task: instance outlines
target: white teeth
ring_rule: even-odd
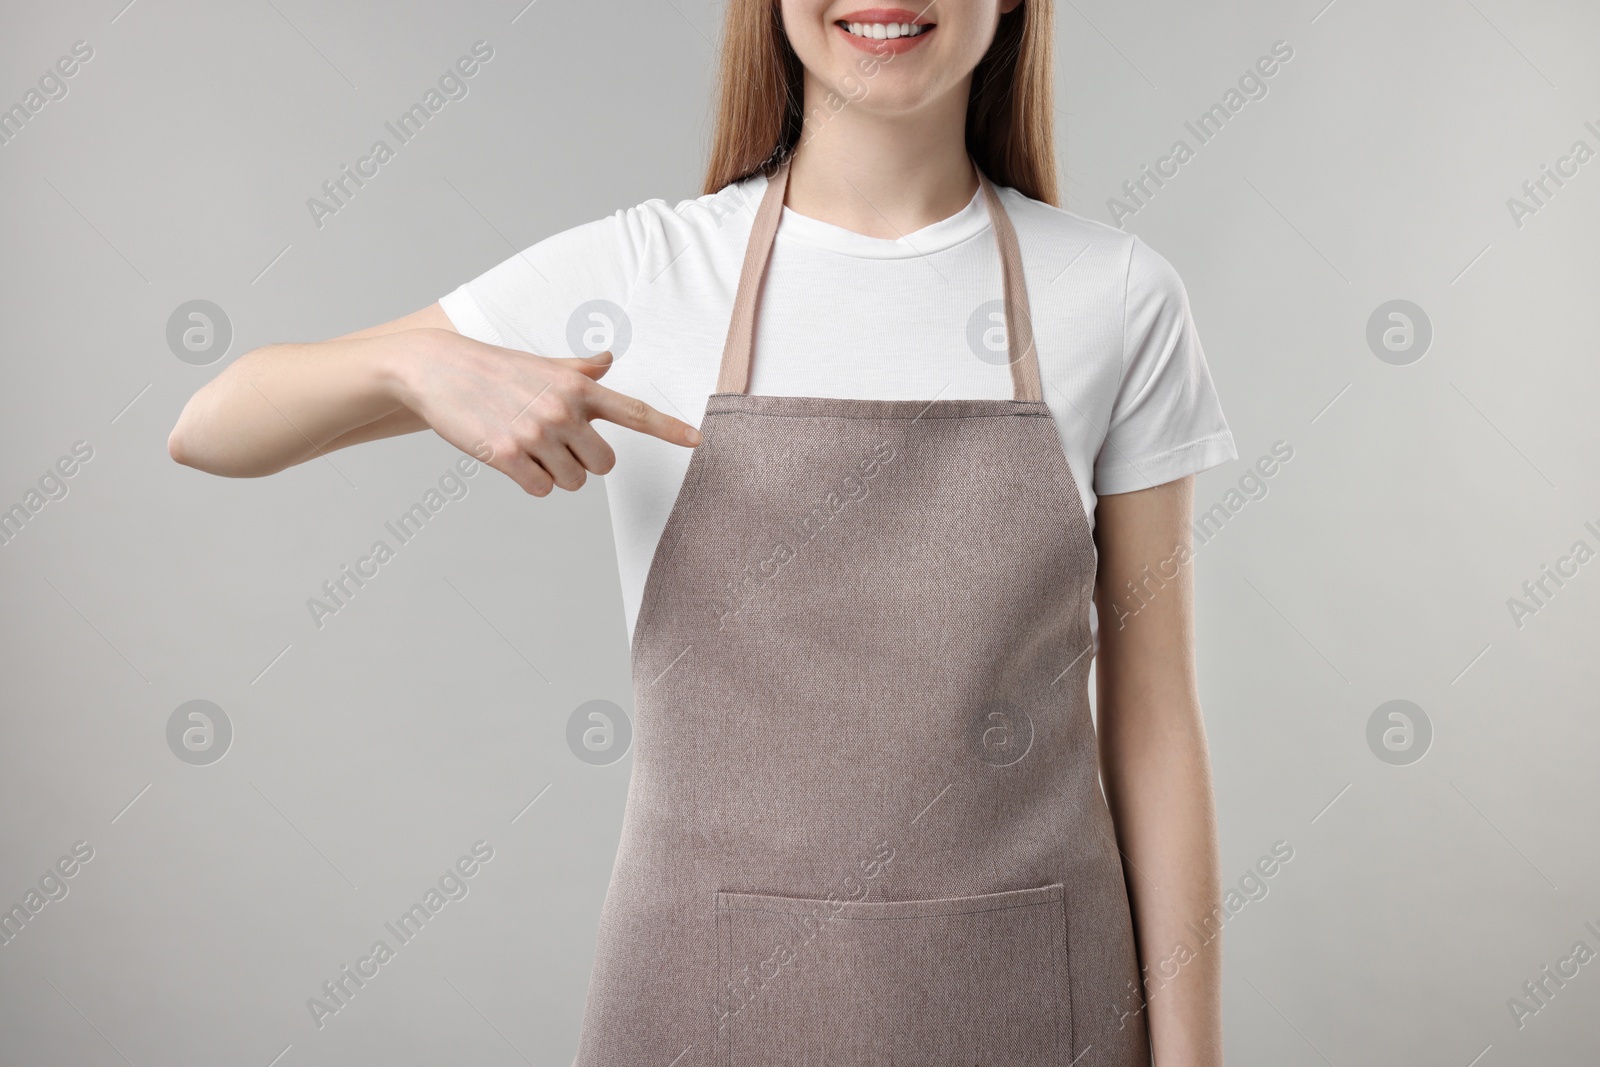
[[[852,35],[869,39],[886,40],[920,35],[927,27],[923,25],[905,24],[849,23],[847,29]]]

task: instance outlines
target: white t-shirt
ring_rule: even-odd
[[[1091,524],[1098,496],[1149,488],[1238,458],[1195,331],[1183,284],[1169,263],[1132,234],[1000,188],[1021,248],[1044,393]],[[880,399],[1010,398],[1013,392],[999,302],[1002,292],[999,255],[981,189],[961,212],[895,240],[865,236],[784,208],[759,299],[750,393]],[[656,198],[542,240],[440,298],[458,332],[481,341],[551,357],[586,356],[609,348],[615,363],[600,382],[697,426],[715,382],[750,229],[767,180],[760,175],[674,206]],[[616,452],[617,464],[606,477],[628,632],[634,628],[649,565],[688,466],[691,450],[597,419],[593,425]]]

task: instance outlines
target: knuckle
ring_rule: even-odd
[[[623,411],[628,418],[636,422],[644,422],[649,417],[651,410],[645,402],[635,397],[626,397],[623,403]]]
[[[566,397],[551,389],[535,401],[531,409],[537,423],[547,426],[568,426],[576,421],[576,413],[573,406]]]
[[[497,469],[500,469],[527,493],[536,495],[536,489],[541,472],[533,465],[524,460],[515,460],[499,465]]]
[[[556,386],[570,395],[581,395],[594,383],[589,377],[577,370],[569,368],[561,368],[555,377]]]
[[[512,435],[507,434],[492,438],[485,442],[479,454],[480,460],[491,465],[509,463],[520,450],[518,440]]]

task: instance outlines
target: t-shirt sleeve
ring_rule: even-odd
[[[1237,452],[1206,363],[1183,284],[1172,265],[1133,235],[1126,282],[1122,375],[1105,437],[1095,463],[1094,482],[1096,495],[1123,493],[1159,485],[1237,458]]]
[[[611,348],[616,331],[626,329],[626,310],[650,246],[651,214],[649,202],[554,234],[513,255],[441,297],[439,303],[459,333],[484,342],[550,357],[586,357]]]

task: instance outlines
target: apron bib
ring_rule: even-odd
[[[719,375],[688,470],[652,560],[633,637],[634,755],[621,841],[604,906],[575,1067],[1143,1067],[1150,1058],[1129,904],[1110,814],[1101,793],[1087,688],[1095,558],[1088,521],[1041,386],[1017,237],[992,183],[978,174],[1001,257],[1014,400],[876,400],[747,394],[758,295],[783,205],[787,163],[770,180],[750,233]]]

